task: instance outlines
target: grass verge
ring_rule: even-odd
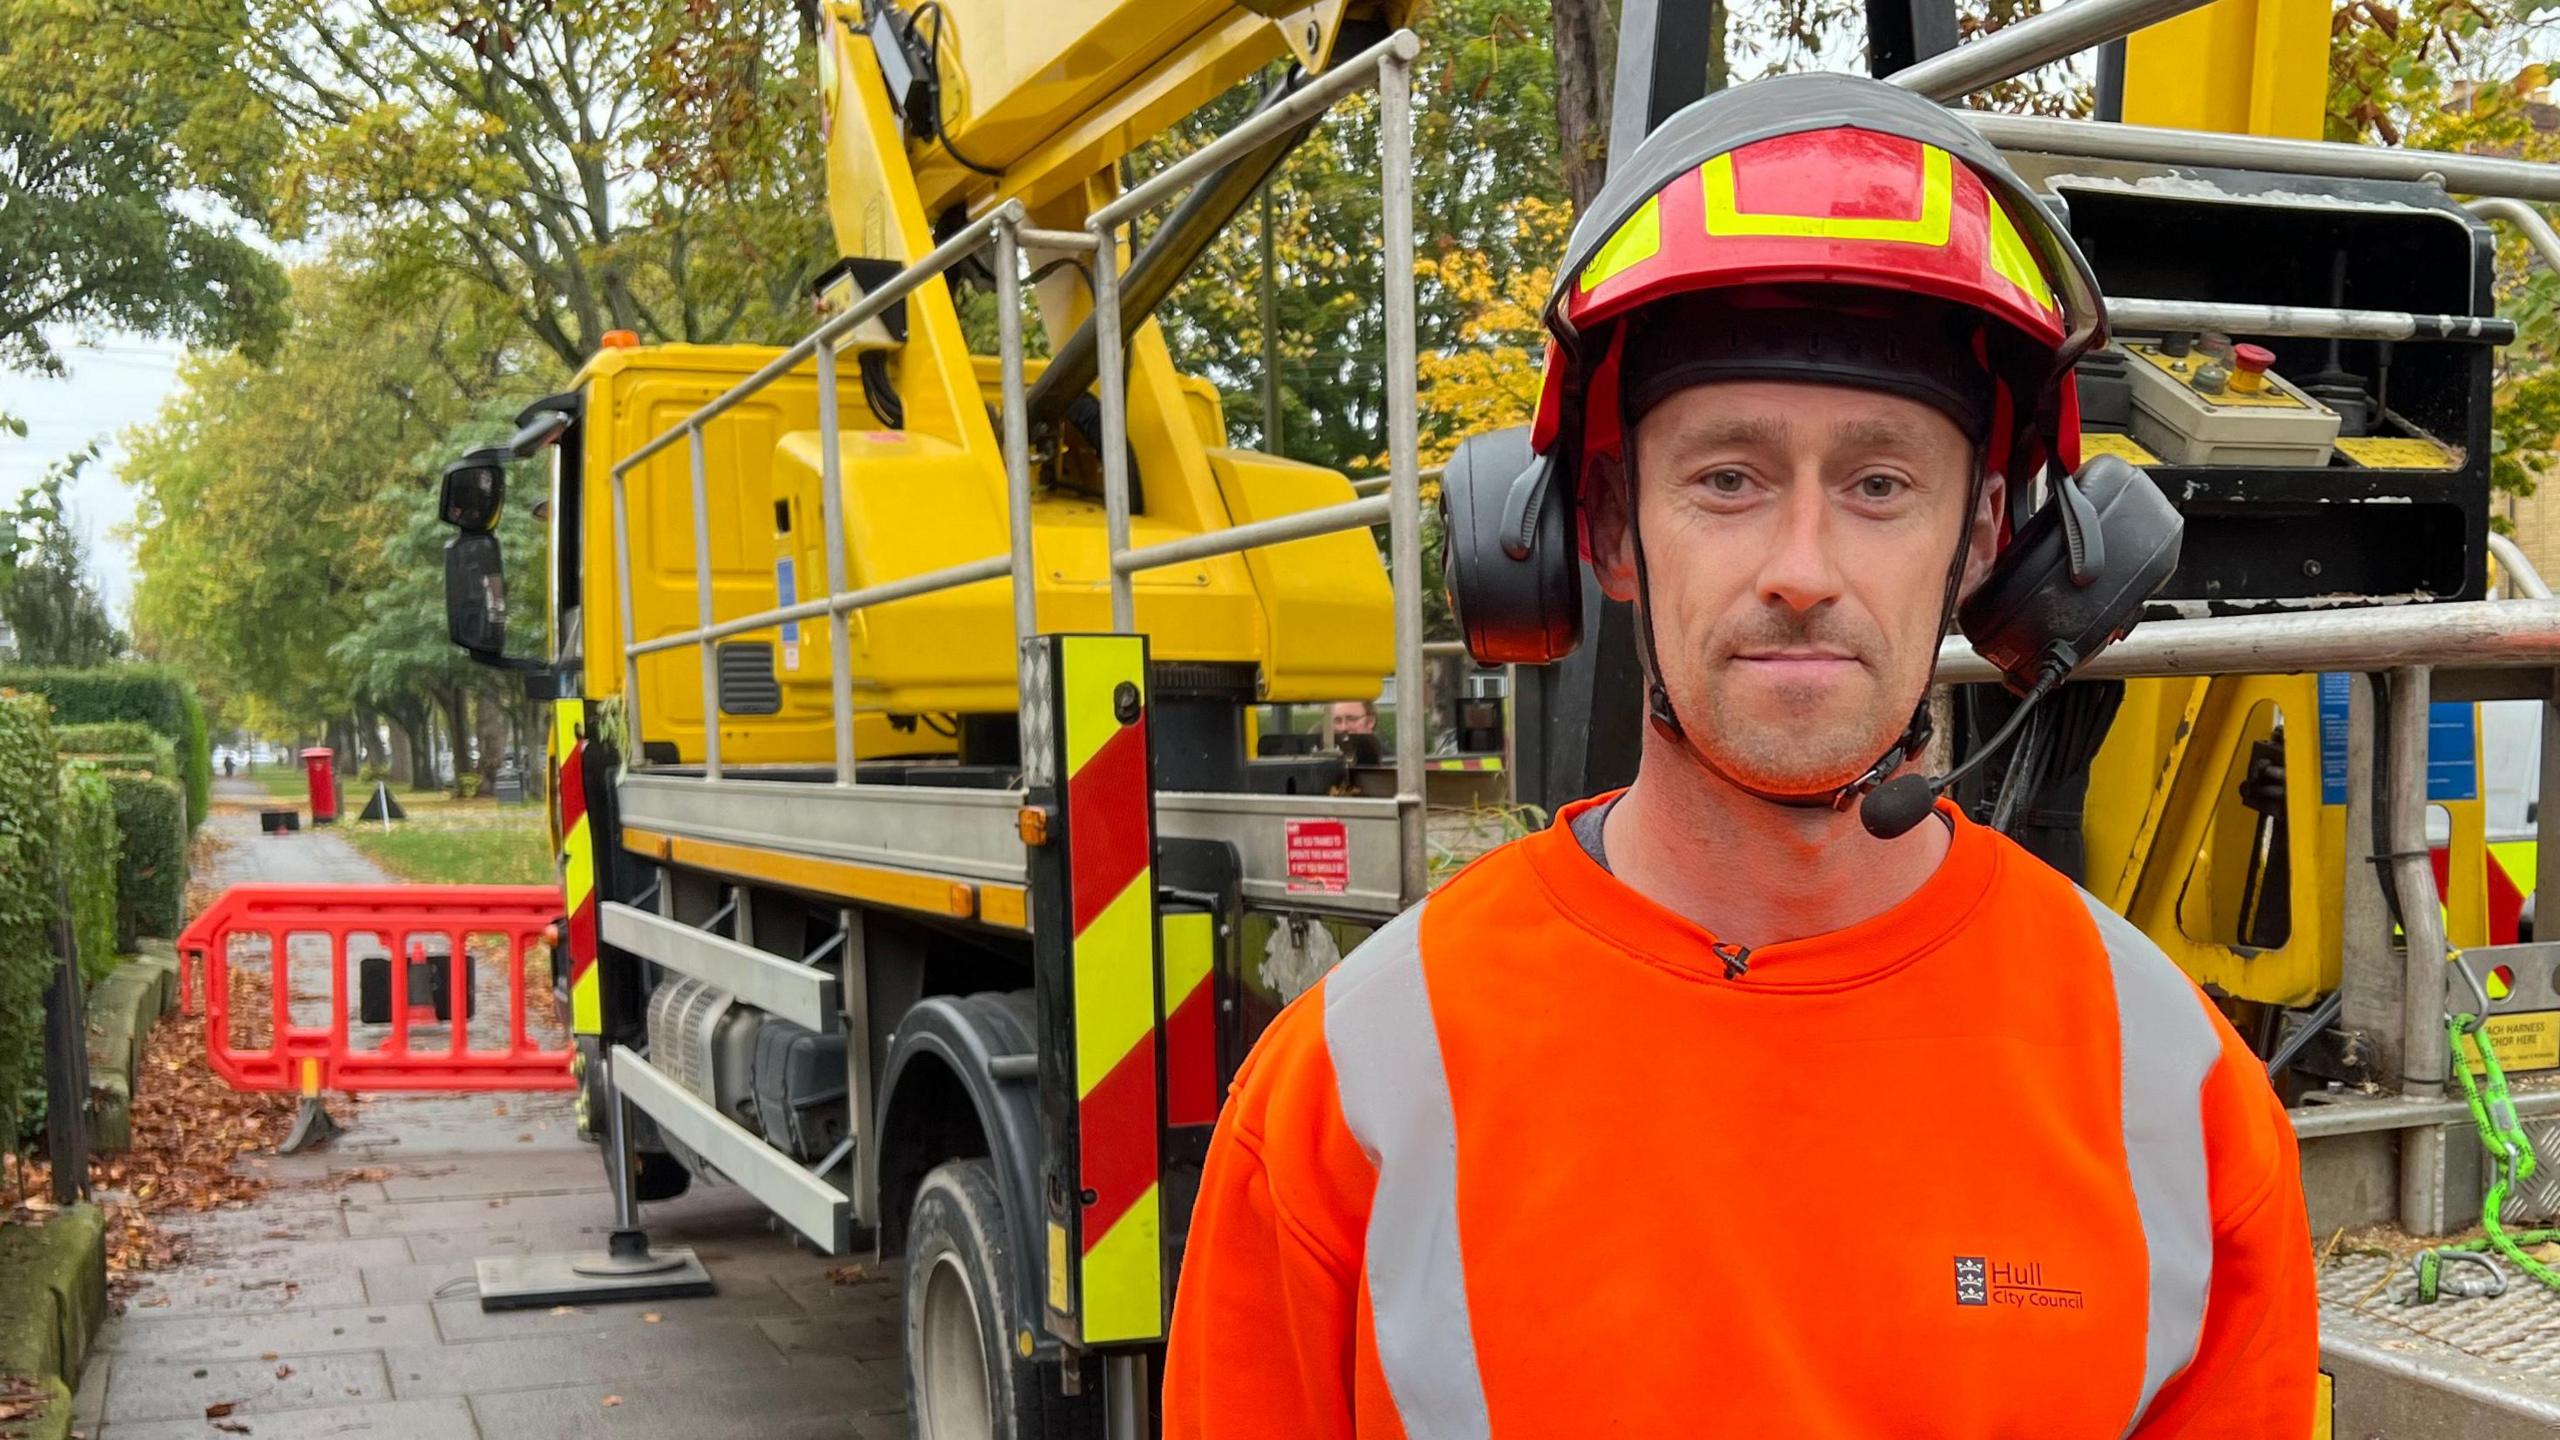
[[[375,862],[406,881],[443,884],[541,884],[555,880],[544,809],[532,807],[500,809],[476,806],[413,814],[385,830],[379,823],[342,821],[337,831]]]

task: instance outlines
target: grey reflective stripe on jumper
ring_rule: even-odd
[[[2127,1435],[2140,1423],[2164,1385],[2191,1361],[2198,1345],[2212,1277],[2213,1225],[2202,1117],[2202,1087],[2221,1054],[2221,1043],[2186,977],[2136,927],[2083,892],[2109,961],[2117,1005],[2122,1076],[2122,1122],[2127,1168],[2145,1243],[2147,1262],[2147,1317],[2141,1390],[2124,1430]]]
[[[1324,1029],[1346,1126],[1379,1173],[1365,1240],[1364,1261],[1381,1370],[1409,1440],[1487,1440],[1491,1431],[1468,1306],[1457,1216],[1456,1139],[1451,1095],[1426,987],[1419,941],[1421,904],[1382,927],[1325,978]]]

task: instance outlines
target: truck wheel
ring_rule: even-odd
[[[639,1202],[658,1202],[677,1198],[689,1191],[692,1175],[673,1154],[635,1149],[633,1179],[634,1199]]]
[[[911,1434],[921,1440],[1070,1440],[1099,1434],[1099,1409],[1092,1396],[1070,1397],[1060,1393],[1055,1369],[1020,1357],[1014,1339],[1027,1322],[1012,1285],[1008,1235],[992,1164],[982,1157],[946,1162],[925,1176],[913,1202],[907,1231],[903,1298],[907,1396]]]

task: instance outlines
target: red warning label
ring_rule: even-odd
[[[1290,888],[1340,892],[1348,888],[1349,870],[1347,827],[1342,820],[1294,819],[1286,822],[1286,860]]]

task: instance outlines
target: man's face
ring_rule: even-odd
[[[1753,787],[1787,795],[1819,793],[1852,781],[1902,732],[1932,670],[1947,571],[1959,539],[1974,462],[1972,448],[1953,421],[1919,402],[1869,391],[1809,384],[1739,381],[1693,386],[1655,405],[1635,432],[1640,517],[1659,665],[1688,738],[1723,770]],[[1604,587],[1614,599],[1636,598],[1635,551],[1621,484],[1594,483],[1592,548]],[[1965,589],[1980,581],[1995,550],[2000,483],[1995,476],[1971,525]]]
[[[1355,702],[1338,703],[1332,709],[1331,718],[1333,728],[1336,734],[1375,734],[1375,721],[1365,707]]]

